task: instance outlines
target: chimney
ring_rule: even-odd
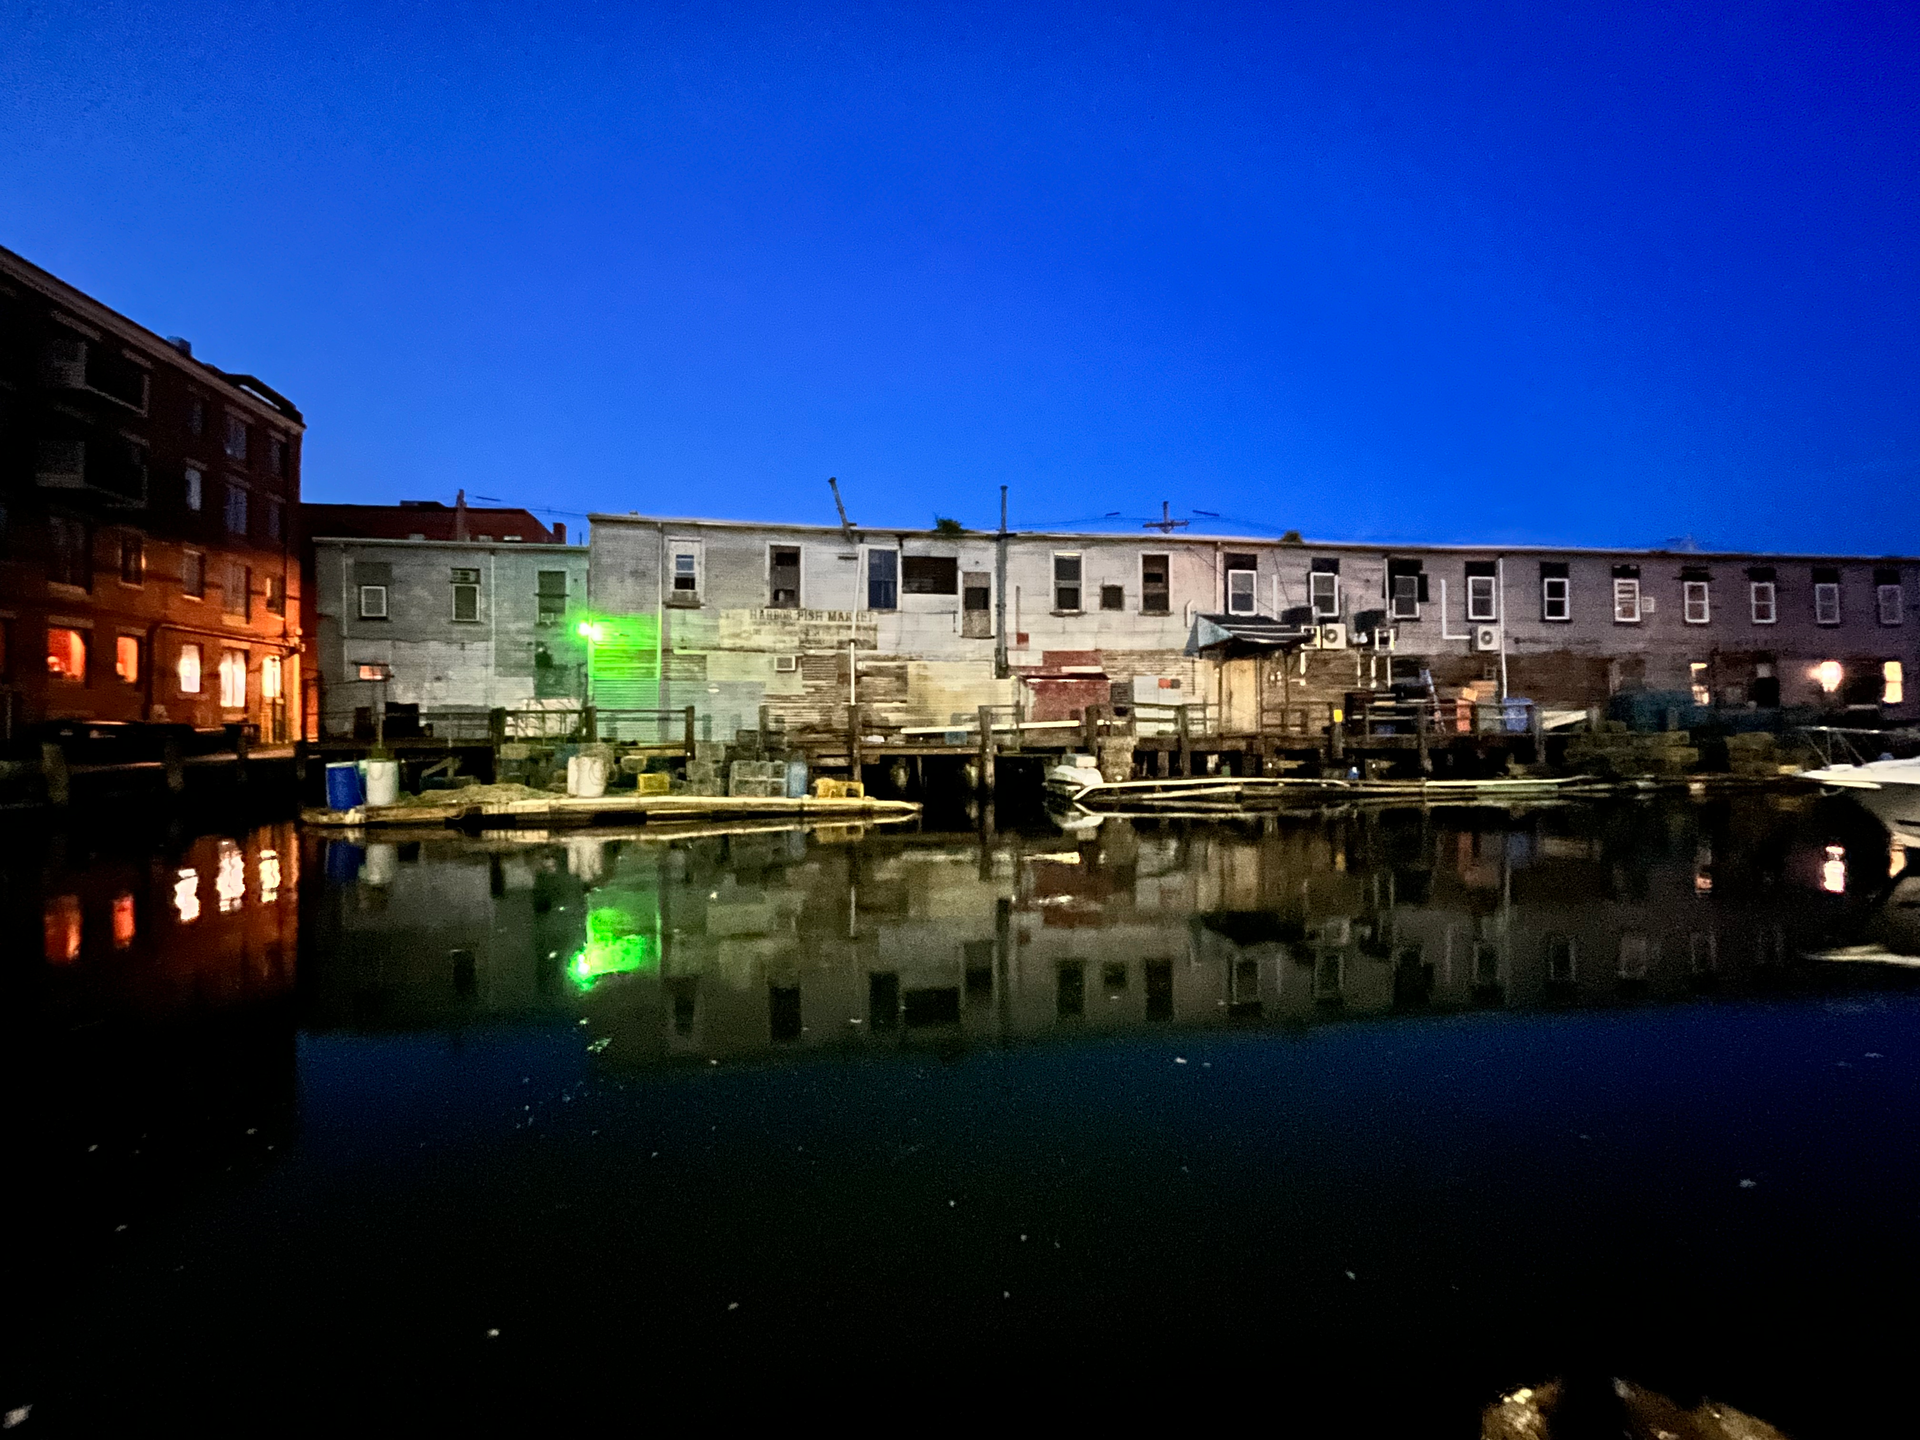
[[[173,336],[175,337],[166,337],[167,343],[178,351],[183,356],[191,358],[192,354],[191,342],[183,337]]]
[[[455,509],[453,537],[455,541],[465,542],[468,538],[467,514],[464,489],[457,490]]]
[[[557,521],[552,524],[551,528],[554,544],[566,544],[566,523]]]

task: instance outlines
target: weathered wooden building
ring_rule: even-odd
[[[718,740],[767,718],[792,730],[838,729],[856,700],[874,725],[938,726],[973,717],[980,706],[1024,703],[1028,716],[1076,718],[1088,704],[1205,704],[1210,726],[1233,733],[1301,728],[1307,706],[1336,704],[1344,693],[1430,677],[1435,690],[1585,709],[1637,691],[1715,707],[1847,706],[1897,720],[1914,716],[1904,686],[1916,659],[1912,609],[1920,562],[1909,558],[1725,554],[1525,547],[1401,547],[1165,534],[974,533],[774,524],[605,514],[592,516],[590,603],[616,627],[618,654],[596,659],[595,700],[604,705],[698,707]]]

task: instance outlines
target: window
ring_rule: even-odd
[[[667,547],[668,561],[668,604],[697,606],[701,603],[703,547],[699,540],[670,540]]]
[[[1124,587],[1120,585],[1101,585],[1100,590],[1100,608],[1104,611],[1122,611],[1125,607],[1125,594]]]
[[[183,471],[184,497],[187,508],[195,513],[201,511],[203,500],[203,474],[198,468],[188,467]]]
[[[286,478],[290,476],[291,466],[291,447],[287,440],[277,435],[270,438],[268,455],[270,472],[277,477]]]
[[[1707,706],[1711,704],[1711,692],[1708,680],[1709,666],[1707,662],[1695,662],[1689,664],[1690,685],[1693,703],[1698,706]]]
[[[120,542],[120,580],[123,585],[137,587],[143,585],[145,567],[143,538],[138,536],[123,536]]]
[[[1082,608],[1082,559],[1078,553],[1056,553],[1053,558],[1053,574],[1054,610],[1058,612],[1079,612]]]
[[[1897,626],[1903,623],[1904,597],[1901,585],[1897,581],[1892,583],[1881,583],[1876,586],[1876,598],[1879,623],[1886,626]]]
[[[957,559],[952,557],[909,556],[902,559],[902,575],[904,594],[953,595],[958,593]]]
[[[228,479],[225,492],[225,527],[230,534],[244,536],[248,531],[248,493],[243,485]]]
[[[1309,576],[1309,600],[1315,618],[1338,617],[1341,608],[1340,583],[1337,559],[1313,559]]]
[[[243,650],[227,649],[222,652],[219,668],[220,704],[223,709],[244,709],[246,705],[247,654]]]
[[[542,627],[558,626],[563,622],[567,604],[567,575],[565,571],[541,571],[537,573],[536,624]]]
[[[1562,622],[1570,621],[1570,578],[1566,562],[1540,562],[1542,609],[1543,621]]]
[[[197,642],[182,643],[177,657],[176,672],[179,691],[184,695],[200,694],[202,686],[202,648]]]
[[[183,596],[196,599],[204,599],[206,585],[204,553],[187,549],[182,555],[181,574],[181,587]]]
[[[1777,585],[1773,580],[1750,581],[1750,607],[1752,623],[1770,625],[1777,622]]]
[[[284,576],[272,575],[266,579],[265,608],[271,615],[284,616],[286,612],[286,586]]]
[[[1616,565],[1612,569],[1614,617],[1616,623],[1640,623],[1644,611],[1649,608],[1644,602],[1640,586],[1639,569],[1638,565]]]
[[[1254,554],[1228,553],[1225,557],[1225,601],[1227,614],[1253,615],[1257,608],[1257,558]]]
[[[141,673],[140,657],[141,653],[141,642],[138,636],[121,634],[116,638],[115,675],[126,684],[138,684]]]
[[[1902,661],[1890,660],[1883,663],[1882,669],[1883,691],[1881,704],[1889,705],[1903,704],[1904,699],[1904,673]]]
[[[389,592],[392,582],[392,567],[390,562],[355,560],[352,564],[354,582],[358,590],[359,602],[359,619],[385,620],[390,618]]]
[[[240,417],[229,414],[226,418],[225,453],[230,458],[244,463],[248,458],[249,427]]]
[[[265,503],[264,521],[266,538],[272,541],[278,541],[282,538],[283,520],[283,508],[280,500],[268,496]]]
[[[1577,976],[1576,967],[1577,957],[1575,941],[1571,936],[1549,935],[1544,942],[1547,982],[1556,985],[1571,985],[1575,983]]]
[[[1704,625],[1710,622],[1710,584],[1704,580],[1684,580],[1683,585],[1683,616],[1686,624]]]
[[[478,568],[452,567],[450,573],[452,606],[451,617],[454,622],[479,622],[480,572]]]
[[[992,634],[991,595],[992,576],[985,572],[969,572],[964,576],[961,633],[964,638],[989,638]]]
[[[207,408],[204,399],[195,398],[190,401],[188,413],[188,425],[190,433],[197,438],[205,433]]]
[[[1141,562],[1142,586],[1142,614],[1170,614],[1170,557],[1166,554],[1143,554]]]
[[[1819,581],[1814,584],[1815,613],[1816,623],[1823,626],[1835,626],[1841,624],[1841,609],[1840,586],[1837,581]]]
[[[49,627],[47,634],[47,667],[50,678],[82,685],[86,680],[87,658],[87,636],[79,629],[64,627]]]
[[[769,608],[796,609],[800,606],[801,552],[799,546],[774,545],[769,547]]]
[[[227,566],[225,583],[223,587],[223,610],[225,614],[242,619],[250,619],[251,585],[251,569],[231,562]]]
[[[263,699],[274,700],[281,698],[283,687],[282,659],[278,656],[269,655],[262,659],[260,679],[260,692]]]
[[[1467,593],[1466,606],[1466,619],[1471,622],[1492,622],[1498,620],[1497,595],[1497,570],[1494,562],[1467,562],[1465,569]]]
[[[897,608],[899,591],[899,552],[891,549],[872,549],[867,552],[867,608],[879,611],[889,611]]]
[[[92,583],[92,537],[90,527],[83,521],[53,514],[48,520],[50,545],[48,577],[51,582],[90,590]]]

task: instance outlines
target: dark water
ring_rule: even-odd
[[[1477,1409],[1504,1387],[1587,1369],[1731,1401],[1803,1437],[1855,1434],[1904,1399],[1920,1215],[1920,999],[1902,967],[1805,959],[1840,943],[1919,952],[1920,882],[1898,883],[1885,834],[1845,805],[1757,798],[1596,808],[1360,814],[1225,825],[1111,822],[1087,835],[781,831],[690,839],[489,837],[358,847],[267,824],[189,837],[123,825],[7,836],[3,884],[8,1244],[2,1408],[32,1404],[28,1432],[336,1426],[378,1432],[398,1417],[484,1428],[523,1413],[566,1431],[582,1410],[627,1430],[673,1415],[716,1425],[745,1410],[906,1424],[1011,1407],[1042,1392],[1086,1411],[1171,1403],[1196,1422],[1247,1400],[1281,1423],[1334,1409],[1342,1435],[1410,1419],[1422,1434],[1474,1434]]]

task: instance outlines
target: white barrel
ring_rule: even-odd
[[[398,798],[400,769],[399,762],[391,760],[369,760],[366,764],[366,803],[370,806],[384,806],[396,804]]]
[[[568,759],[567,791],[570,796],[585,798],[598,798],[605,796],[608,780],[609,762],[603,755],[579,754]]]

